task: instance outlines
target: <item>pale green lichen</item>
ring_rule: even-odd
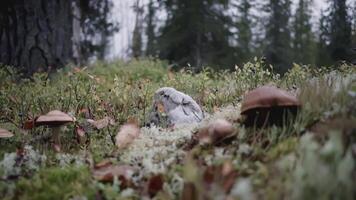
[[[228,106],[224,108],[212,115],[207,116],[202,122],[190,124],[180,124],[175,126],[174,129],[165,129],[154,126],[150,128],[145,127],[141,128],[141,135],[135,140],[131,146],[119,155],[119,159],[121,162],[141,167],[144,173],[164,173],[168,167],[177,163],[177,161],[184,159],[186,152],[181,147],[191,140],[193,132],[199,128],[205,126],[210,122],[220,118],[229,119],[236,119],[239,115],[239,107]],[[207,156],[206,160],[208,164],[214,162],[215,158],[223,159],[232,158],[224,156],[223,149],[221,148],[216,148],[212,157]]]
[[[299,150],[299,159],[297,160],[295,169],[293,175],[294,180],[291,185],[293,198],[296,199],[314,199],[318,197],[317,199],[353,199],[355,193],[354,188],[356,187],[355,182],[351,179],[355,165],[354,160],[350,149],[347,149],[345,153],[341,138],[340,133],[332,133],[329,140],[323,145],[321,145],[314,140],[311,134],[307,134],[301,138]]]
[[[44,165],[47,158],[46,155],[42,155],[37,151],[33,150],[33,147],[28,145],[23,148],[23,153],[19,154],[15,152],[11,153],[5,153],[3,160],[0,163],[0,168],[2,172],[2,176],[6,177],[11,176],[19,176],[23,174],[24,173],[30,173],[38,171],[40,167]]]

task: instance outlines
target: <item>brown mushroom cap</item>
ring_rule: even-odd
[[[243,100],[241,108],[241,114],[247,117],[243,123],[247,126],[251,126],[255,125],[259,127],[272,124],[281,125],[284,123],[287,116],[286,114],[291,113],[294,117],[299,109],[301,105],[299,101],[296,97],[281,89],[271,86],[262,86],[251,91],[246,94]]]
[[[45,115],[42,115],[37,118],[35,122],[35,125],[38,126],[46,125],[51,126],[60,126],[66,123],[73,122],[74,120],[71,116],[63,112],[56,110],[52,110],[54,111],[51,111]]]
[[[14,134],[5,129],[0,128],[0,138],[9,138],[14,136]]]
[[[300,103],[298,99],[294,96],[283,90],[272,86],[262,86],[251,91],[246,94],[243,100],[241,108],[241,114],[244,114],[249,111],[253,109],[260,108],[283,107],[293,106],[294,107],[299,107]]]
[[[198,132],[198,137],[201,143],[208,143],[217,144],[223,140],[228,138],[232,136],[234,132],[234,128],[232,124],[229,122],[223,119],[218,119],[214,121],[209,123],[206,127],[201,128]]]

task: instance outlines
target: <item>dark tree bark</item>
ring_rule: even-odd
[[[17,67],[23,70],[27,75],[37,71],[53,69],[63,65],[72,60],[73,54],[73,48],[72,39],[73,31],[72,26],[73,22],[72,9],[72,1],[68,0],[3,0],[0,4],[0,63]]]

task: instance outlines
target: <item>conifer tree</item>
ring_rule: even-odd
[[[330,42],[329,49],[330,55],[334,62],[345,60],[350,60],[351,42],[351,21],[348,15],[348,11],[346,3],[346,0],[330,0],[329,4],[330,4],[330,32]]]
[[[228,42],[231,37],[231,33],[229,29],[231,25],[231,18],[226,15],[225,10],[230,0],[162,0],[162,6],[167,10],[168,17],[164,26],[162,27],[160,35],[158,39],[158,43],[161,58],[177,63],[181,66],[185,66],[189,64],[198,68],[209,65],[214,66],[233,67],[234,58],[231,57],[233,50]]]
[[[140,0],[136,0],[134,7],[134,12],[135,10],[136,16],[135,25],[132,38],[132,56],[135,58],[142,56],[142,38],[143,22],[142,18],[143,12],[143,8],[140,4]]]
[[[252,24],[252,17],[250,13],[251,6],[254,2],[255,1],[245,0],[241,0],[238,5],[235,5],[239,14],[238,19],[236,24],[237,32],[237,51],[239,55],[237,55],[240,63],[242,63],[248,61],[252,56],[252,32],[251,28]]]
[[[266,29],[266,35],[265,39],[266,43],[265,55],[268,63],[272,64],[278,72],[283,73],[287,71],[291,64],[291,45],[290,26],[289,22],[291,14],[290,7],[291,3],[290,0],[269,0],[267,7],[267,11],[269,15],[268,23]]]
[[[306,64],[315,64],[315,43],[313,34],[312,29],[312,25],[310,20],[311,18],[311,12],[310,7],[313,0],[299,0],[293,22],[293,40],[292,44],[293,52],[293,62],[301,64],[301,63]]]
[[[322,14],[322,15],[319,21],[319,32],[317,46],[317,52],[316,65],[319,66],[328,66],[332,64],[332,60],[329,55],[328,47],[327,43],[328,44],[330,40],[330,33],[329,29],[330,29],[328,21],[329,21],[328,17],[326,14]],[[326,10],[321,13],[325,13],[327,12]]]
[[[148,12],[146,18],[147,27],[146,28],[147,43],[146,50],[146,56],[155,56],[156,52],[155,47],[156,43],[155,26],[155,10],[156,8],[153,0],[149,0],[149,2],[147,6],[148,8]]]

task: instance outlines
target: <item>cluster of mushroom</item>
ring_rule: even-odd
[[[248,127],[254,126],[257,127],[263,127],[271,125],[281,125],[285,123],[287,119],[289,120],[293,119],[300,108],[301,104],[295,96],[286,91],[273,86],[263,86],[248,92],[243,99],[241,109],[241,114],[243,117],[241,123]],[[172,88],[160,88],[155,94],[155,99],[153,112],[151,116],[150,122],[157,124],[160,120],[155,113],[161,110],[154,107],[157,102],[162,104],[164,113],[166,111],[170,122],[173,127],[176,123],[199,122],[203,119],[203,114],[202,110],[196,102],[189,96]],[[60,127],[65,124],[74,122],[76,120],[71,116],[58,110],[54,110],[31,121],[30,127],[47,126],[52,129],[52,139],[54,142],[54,147],[56,151],[60,151]],[[236,131],[231,123],[223,119],[212,122],[198,131],[198,139],[203,143],[215,144],[233,136]],[[117,134],[115,143],[120,148],[126,148],[133,140],[139,136],[140,130],[137,124],[127,124],[122,126],[119,133]],[[112,120],[105,118],[96,125],[99,129],[109,124],[113,124]],[[6,138],[11,137],[14,135],[5,129],[0,129],[0,138]],[[88,121],[91,124],[96,124],[94,120]]]
[[[242,101],[241,112],[242,118],[240,121],[245,127],[255,127],[260,128],[272,125],[280,126],[284,124],[288,121],[293,121],[301,107],[301,104],[297,98],[297,97],[291,94],[286,91],[273,86],[263,86],[247,92]],[[225,120],[218,120],[211,123],[207,126],[202,128],[198,131],[198,136],[200,143],[205,143],[216,144],[233,135],[235,131],[231,123]]]
[[[74,122],[75,120],[74,118],[67,114],[63,112],[57,110],[53,110],[46,114],[38,117],[34,120],[31,120],[25,123],[24,126],[25,129],[31,129],[34,127],[44,126],[48,126],[52,131],[52,139],[54,142],[54,148],[56,151],[60,151],[60,130],[61,126],[65,125],[65,124]],[[0,138],[10,138],[14,136],[14,134],[9,131],[5,129],[0,128]]]

